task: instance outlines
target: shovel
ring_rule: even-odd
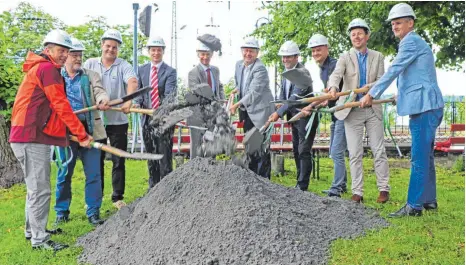
[[[127,95],[121,98],[112,100],[108,103],[109,106],[113,106],[118,105],[125,102],[133,99],[152,89],[152,87],[148,86]],[[74,114],[79,114],[89,112],[89,111],[93,111],[98,109],[98,106],[96,105],[89,107],[79,110],[75,111]]]
[[[293,105],[297,105],[315,102],[318,101],[322,101],[327,100],[332,98],[332,96],[328,94],[320,96],[319,96],[297,100],[277,100],[270,102],[273,103],[277,103]],[[359,88],[336,93],[336,97],[348,95],[352,93],[358,94],[367,92],[370,89],[367,87],[365,88]]]
[[[287,121],[289,123],[294,122],[306,116],[302,111],[301,111]],[[321,108],[322,108],[321,106],[316,108],[316,107],[320,102],[321,101],[311,103],[312,107],[311,111],[316,111]]]
[[[119,157],[135,159],[142,160],[159,160],[163,158],[163,155],[159,154],[141,153],[130,153],[120,149],[107,145],[100,143],[95,142],[91,142],[91,146],[94,148],[110,153]],[[76,136],[71,136],[71,140],[77,142],[79,142]]]
[[[143,114],[151,116],[153,116],[154,112],[154,110],[152,109],[148,109],[134,108],[130,108],[130,112]],[[120,107],[112,107],[108,110],[123,112],[122,108]]]
[[[336,106],[329,109],[328,108],[328,112],[332,113],[348,108],[358,107],[360,106],[360,102],[349,102],[351,103],[346,103],[342,105]],[[372,101],[372,105],[386,103],[394,103],[395,101],[396,100],[392,98],[392,99],[374,100]]]
[[[196,126],[190,125],[186,125],[179,123],[175,124],[179,127],[189,128],[191,129],[204,130],[208,130],[207,128],[203,127]]]

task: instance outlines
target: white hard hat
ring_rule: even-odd
[[[367,29],[368,32],[370,32],[370,29],[368,25],[364,20],[360,18],[355,18],[357,19],[353,19],[349,24],[347,29],[348,33],[350,33],[352,29],[357,28],[363,28]]]
[[[260,49],[258,41],[253,37],[248,37],[246,38],[245,38],[244,42],[241,47],[242,48],[251,48]]]
[[[101,38],[102,41],[108,39],[114,40],[118,42],[120,44],[122,44],[122,38],[121,34],[118,30],[112,29],[108,29],[110,30],[105,31]]]
[[[200,51],[211,52],[213,51],[206,45],[203,42],[199,41],[198,41],[198,45],[196,49],[196,51]]]
[[[413,17],[415,20],[416,18],[415,14],[411,6],[405,3],[399,3],[392,7],[392,8],[386,21],[390,21],[398,18],[407,17]]]
[[[70,52],[84,51],[85,49],[85,48],[81,41],[73,37],[71,38],[72,42],[72,49],[71,47]]]
[[[154,36],[154,37],[151,36],[148,40],[146,46],[147,47],[166,47],[165,43],[162,37],[158,36]]]
[[[280,48],[279,52],[278,53],[279,56],[286,56],[299,55],[300,53],[299,47],[298,46],[295,42],[291,41],[286,41]]]
[[[329,45],[328,40],[324,35],[320,34],[315,34],[309,39],[308,46],[310,48],[312,48],[320,46],[327,46]]]
[[[41,43],[45,46],[49,43],[55,44],[71,49],[73,48],[72,43],[71,37],[65,31],[56,29],[49,32],[44,39],[43,43]]]

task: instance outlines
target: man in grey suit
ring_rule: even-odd
[[[382,110],[381,105],[376,105],[366,108],[362,108],[344,109],[335,113],[335,117],[340,120],[344,120],[344,124],[350,163],[350,168],[352,179],[352,200],[356,202],[363,202],[363,146],[364,128],[369,136],[369,142],[374,158],[374,166],[379,194],[377,201],[379,203],[386,203],[389,199],[389,166],[384,144],[384,134],[382,118]],[[367,44],[370,34],[370,29],[366,22],[360,18],[356,18],[348,25],[348,31],[353,47],[350,51],[343,53],[340,57],[333,72],[329,78],[328,85],[333,100],[337,99],[336,92],[339,88],[340,81],[343,79],[343,91],[354,89],[358,87],[367,87],[371,88],[377,80],[381,78],[384,73],[384,58],[381,53],[367,48]],[[351,95],[347,96],[341,96],[338,100],[338,106],[348,101],[359,101],[363,94]]]
[[[311,151],[317,128],[317,118],[313,120],[313,123],[309,137],[306,140],[306,125],[308,124],[310,117],[306,117],[292,123],[292,133],[293,151],[297,173],[297,182],[296,187],[304,191],[308,189],[312,167],[312,158]],[[298,59],[300,52],[298,45],[292,41],[286,41],[281,47],[278,54],[282,59],[286,71],[297,68],[302,71],[303,75],[307,75],[311,81],[309,71],[305,68],[303,64],[299,63]],[[280,98],[282,100],[296,100],[305,97],[310,97],[313,90],[311,82],[307,87],[299,87],[285,78],[282,79]],[[286,115],[289,119],[300,112],[296,109],[304,106],[296,106],[284,104],[268,118],[270,122],[275,122],[280,117],[282,118]]]
[[[139,89],[147,86],[151,86],[152,90],[135,99],[135,104],[143,108],[154,109],[158,108],[167,101],[167,97],[175,98],[177,90],[177,74],[176,70],[164,63],[163,58],[165,47],[164,41],[159,35],[148,39],[147,46],[151,61],[143,65],[138,67],[138,75]],[[153,129],[150,125],[150,117],[144,114],[142,118],[143,130],[143,134],[144,146],[149,153],[154,153],[163,154],[162,160],[148,160],[149,182],[149,189],[158,183],[161,179],[172,171],[172,150],[173,144],[172,139],[174,131],[174,126],[158,137],[153,133]]]
[[[240,121],[244,122],[244,129],[245,133],[254,128],[260,129],[267,121],[269,117],[274,111],[274,106],[271,102],[273,98],[269,85],[269,79],[267,70],[264,65],[258,57],[259,49],[258,41],[252,37],[247,37],[241,48],[243,59],[237,62],[235,70],[235,83],[236,87],[233,93],[239,94],[240,101],[230,107],[230,111],[233,115],[239,107],[240,108],[239,115]],[[271,165],[269,148],[259,154],[254,155],[250,157],[249,168],[257,174],[270,179]]]
[[[210,86],[214,95],[215,99],[225,99],[223,86],[220,82],[219,73],[220,75],[219,68],[210,64],[213,53],[212,49],[200,41],[196,50],[200,63],[190,71],[188,75],[188,85],[189,89],[194,89],[195,86],[204,83]],[[190,129],[190,140],[191,144],[190,153],[190,159],[192,159],[199,155],[201,144],[202,146],[202,138],[205,131],[194,129]],[[199,126],[204,126],[203,115],[196,115],[196,113],[187,119],[188,125]]]

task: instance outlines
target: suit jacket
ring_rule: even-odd
[[[164,99],[169,96],[176,97],[177,89],[177,73],[175,69],[162,62],[161,66],[157,73],[160,104],[164,104]],[[138,77],[139,89],[150,85],[151,62],[138,66]],[[142,109],[145,108],[152,109],[152,105],[149,91],[135,99],[135,103],[140,105]],[[147,115],[143,115],[142,119],[143,125],[149,119]]]
[[[288,95],[286,95],[286,79],[282,77],[281,86],[281,90],[279,98],[281,100],[287,100],[285,99],[293,100],[297,100],[304,97],[311,97],[310,93],[313,92],[312,84],[305,88],[301,88],[292,83],[288,92]],[[296,109],[303,106],[296,105],[292,105],[284,104],[277,111],[278,115],[281,117],[288,113],[288,117],[296,115],[299,111]],[[303,67],[305,66],[301,63],[296,64],[296,68],[304,68],[310,77],[310,74],[308,70]],[[305,106],[309,104],[304,104]]]
[[[393,62],[381,79],[377,82],[371,90],[370,95],[375,98],[379,98],[383,93],[387,89],[394,79],[398,77],[397,84],[398,91],[397,106],[397,111],[399,115],[408,115],[417,114],[431,110],[444,107],[444,103],[442,94],[438,85],[435,66],[435,61],[432,50],[424,40],[416,32],[410,32],[400,41],[398,53]]]
[[[202,66],[203,65],[199,64],[191,70],[188,75],[188,87],[191,88],[198,84],[204,83],[208,84],[206,72]],[[213,77],[214,81],[215,92],[214,95],[217,99],[225,99],[224,89],[223,88],[223,84],[220,83],[219,74],[220,76],[219,68],[211,65],[210,67],[211,69],[211,73]]]
[[[359,87],[360,78],[358,61],[356,51],[353,47],[350,51],[343,53],[340,57],[333,72],[330,77],[328,83],[328,88],[335,88],[338,90],[340,82],[343,78],[343,86],[342,91],[352,90]],[[374,85],[376,81],[380,79],[384,73],[384,56],[379,52],[369,49],[368,50],[368,56],[366,62],[366,83],[370,88]],[[352,109],[348,108],[337,112],[334,114],[337,119],[344,120]],[[382,119],[382,106],[380,104],[372,106],[372,107],[376,115],[379,119]],[[344,104],[348,97],[349,96],[340,96],[337,104]],[[348,101],[349,102],[353,102],[357,96],[354,93]]]
[[[104,99],[109,100],[109,96],[108,96],[105,88],[103,88],[102,81],[99,73],[93,71],[88,69],[82,68],[83,73],[89,77],[90,87],[90,94],[94,96],[92,96],[90,98],[92,106],[97,104]],[[99,113],[99,111],[95,110],[97,111],[93,111],[94,122],[93,131],[93,135],[92,135],[95,140],[105,139],[107,137],[105,129],[103,125],[103,122]],[[84,100],[84,106],[88,107]]]
[[[252,66],[250,73],[245,81],[245,85],[243,88],[243,95],[239,102],[246,108],[248,115],[256,128],[261,128],[266,122],[275,109],[273,103],[271,103],[274,99],[269,86],[269,80],[268,73],[266,68],[259,58]],[[241,80],[243,68],[245,67],[243,61],[241,60],[237,62],[235,69],[235,84],[238,89],[243,80]]]

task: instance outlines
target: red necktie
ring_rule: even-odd
[[[208,84],[210,87],[211,89],[212,87],[211,72],[210,74],[211,70],[209,67],[207,70],[206,68],[207,74],[207,80]]]
[[[152,73],[151,82],[151,87],[153,88],[150,93],[151,97],[152,108],[155,109],[160,105],[160,103],[158,91],[158,79],[157,68],[158,67],[154,66],[151,68],[153,69]]]

